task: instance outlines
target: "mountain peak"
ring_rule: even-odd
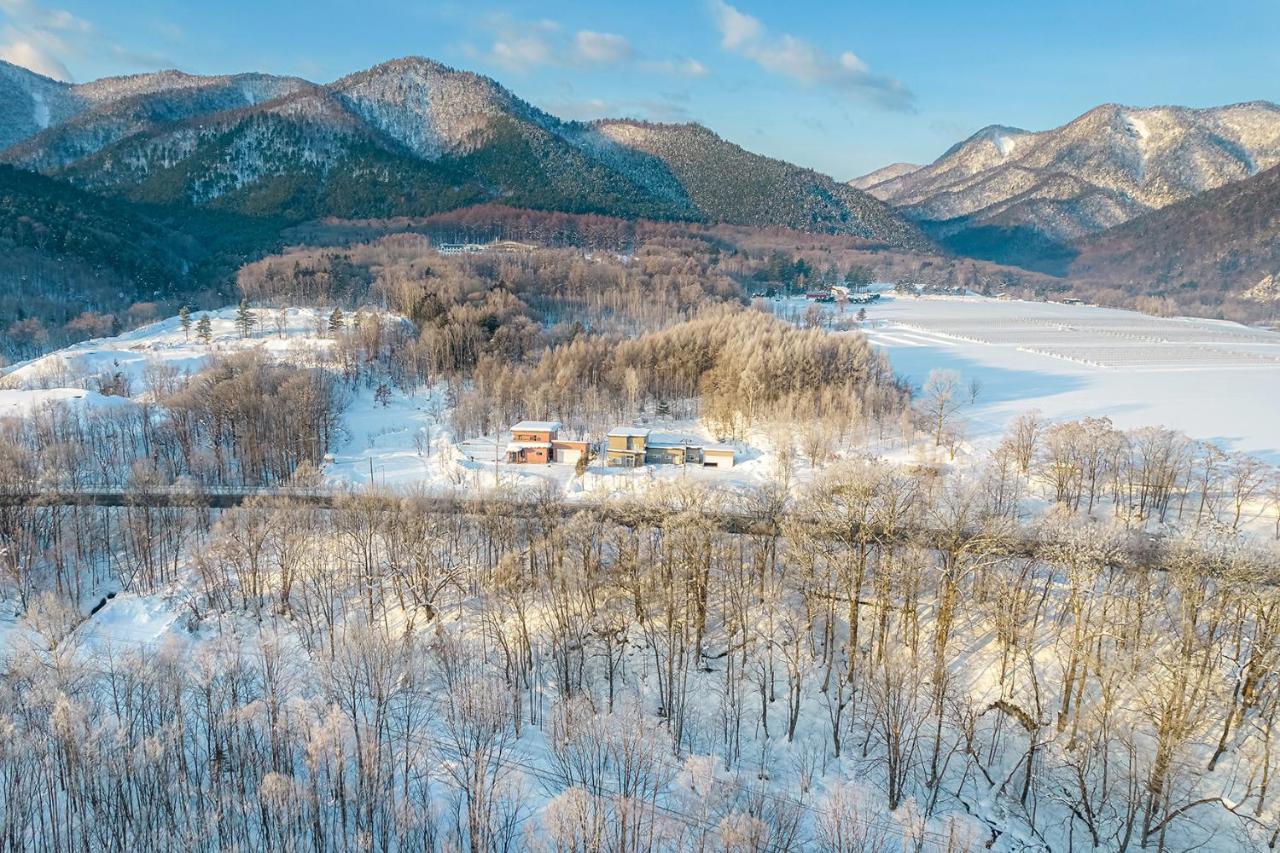
[[[978,256],[990,260],[1008,260],[993,249],[992,232],[1012,235],[1004,242],[1059,245],[1111,228],[1134,217],[1280,165],[1280,110],[1265,101],[1210,108],[1167,106],[1137,107],[1105,102],[1058,127],[1036,133],[1001,125],[988,126],[952,148],[931,165],[875,186],[875,194],[916,220],[928,223],[928,231],[958,251],[982,251]]]
[[[401,56],[379,63],[360,73],[367,74],[398,73],[407,70],[413,70],[431,73],[454,74],[469,74],[473,73],[453,68],[429,57],[418,55]]]
[[[158,203],[222,206],[242,212],[291,218],[423,215],[485,201],[535,208],[661,219],[681,219],[853,235],[880,245],[937,249],[917,229],[880,202],[823,174],[745,150],[698,123],[666,124],[626,119],[584,123],[564,121],[527,103],[487,76],[455,69],[424,56],[396,58],[324,85],[262,75],[199,77],[176,71],[107,79],[71,88],[74,116],[55,115],[37,126],[30,84],[13,97],[14,111],[28,118],[11,133],[22,141],[5,149],[1,160],[36,171],[64,175],[84,189]],[[7,94],[0,75],[0,99]]]
[[[487,131],[495,118],[506,114],[544,126],[554,120],[517,98],[491,78],[471,72],[459,71],[427,58],[412,56],[389,61],[340,79],[328,87],[347,108],[386,135],[418,155],[431,159],[473,148]]]
[[[905,176],[921,168],[921,165],[903,162],[895,162],[848,181],[849,186],[866,191],[878,196],[874,189],[879,184]]]
[[[1003,125],[990,125],[981,129],[962,141],[952,146],[935,162],[939,162],[967,149],[971,149],[977,146],[990,146],[996,150],[1001,157],[1008,157],[1017,146],[1017,142],[1020,138],[1031,135],[1031,132],[1016,127]]]

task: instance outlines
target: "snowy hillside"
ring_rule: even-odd
[[[738,466],[727,472],[697,470],[692,476],[672,465],[634,471],[592,466],[585,476],[578,476],[574,465],[512,465],[505,462],[506,433],[456,437],[451,426],[447,388],[438,386],[403,389],[364,382],[353,384],[344,398],[336,436],[322,471],[333,487],[375,485],[409,493],[421,491],[438,494],[468,491],[479,494],[497,488],[535,491],[549,488],[567,499],[604,500],[613,495],[638,493],[691,476],[702,482],[737,489],[765,481],[776,473],[776,461],[760,450],[742,445]],[[239,354],[257,353],[276,363],[342,372],[342,335],[329,330],[331,310],[313,308],[253,309],[254,329],[244,337],[237,322],[238,308],[230,307],[191,314],[191,329],[184,331],[177,316],[115,336],[86,341],[11,367],[0,377],[0,416],[26,416],[55,405],[101,410],[155,402],[157,390],[170,388],[177,379],[194,376],[219,359]],[[656,427],[683,437],[711,441],[715,438],[697,421],[666,421]],[[408,326],[403,318],[380,314],[383,323]],[[209,318],[208,343],[201,336],[198,324]]]
[[[1081,306],[885,294],[858,316],[778,298],[774,310],[805,317],[806,332],[756,313],[726,314],[768,328],[781,355],[795,342],[858,343],[824,323],[862,329],[922,391],[896,425],[797,415],[743,426],[738,465],[724,472],[655,464],[632,470],[506,464],[504,434],[456,436],[453,416],[487,381],[455,373],[412,388],[382,355],[418,341],[402,317],[370,311],[245,307],[196,313],[68,348],[10,369],[0,389],[0,707],[7,785],[48,780],[0,803],[25,842],[52,820],[86,844],[108,826],[133,849],[161,849],[177,836],[202,853],[305,837],[307,849],[428,849],[726,851],[1043,851],[1153,847],[1221,853],[1266,848],[1280,815],[1274,790],[1256,781],[1280,769],[1271,738],[1280,703],[1272,525],[1279,523],[1258,463],[1135,421],[1178,413],[1216,431],[1220,422],[1193,401],[1237,375],[1263,386],[1280,364],[1275,337],[1232,324],[1150,318]],[[705,425],[673,417],[633,408],[653,429],[707,437]],[[1266,429],[1269,409],[1251,423],[1225,392],[1215,406],[1241,430]],[[163,809],[115,809],[102,790]],[[114,470],[116,490],[89,489]],[[937,367],[956,372],[941,393]],[[522,368],[511,359],[488,382]],[[63,819],[70,802],[90,818]]]
[[[191,329],[184,331],[177,316],[109,338],[89,340],[7,369],[1,381],[9,390],[85,389],[101,377],[118,375],[136,389],[144,385],[148,372],[160,369],[195,374],[213,357],[253,350],[296,364],[317,363],[335,341],[327,332],[328,313],[317,309],[257,310],[258,323],[254,334],[243,338],[235,324],[237,308],[231,307],[205,312],[193,312]],[[206,315],[210,322],[210,342],[201,341],[196,325]]]
[[[1108,228],[1147,210],[1157,209],[1204,191],[1248,177],[1280,163],[1280,108],[1265,101],[1199,110],[1176,107],[1133,108],[1115,105],[1103,105],[1056,129],[1036,133],[1000,126],[987,127],[943,154],[934,164],[867,186],[868,192],[907,212],[912,218],[940,222],[963,219],[965,227],[975,227],[989,220],[1006,225],[1029,224],[1052,239],[1067,240]],[[1060,201],[1061,216],[1056,222],[1036,215],[1034,205],[1017,206],[1017,200],[1049,195]],[[1087,200],[1100,195],[1116,199],[1110,210],[1100,214]],[[1071,190],[1047,190],[1046,184],[1066,177],[1078,182]]]

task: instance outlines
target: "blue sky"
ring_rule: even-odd
[[[699,0],[614,3],[569,1],[536,3],[297,0],[0,0],[0,57],[73,81],[167,67],[203,74],[254,70],[297,75],[322,83],[397,56],[416,54],[491,75],[525,99],[567,118],[627,115],[665,121],[695,120],[752,150],[813,167],[844,180],[896,160],[928,162],[954,143],[989,123],[1040,129],[1055,126],[1100,103],[1212,105],[1255,99],[1280,100],[1279,0],[1125,0],[1048,3],[1031,0],[930,0],[926,2],[849,0]]]

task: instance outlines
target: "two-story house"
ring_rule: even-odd
[[[506,458],[509,463],[524,464],[538,463],[545,464],[553,460],[553,443],[561,426],[560,422],[544,421],[521,421],[511,427],[511,439],[506,448]]]
[[[558,432],[562,426],[559,422],[545,421],[521,421],[511,427],[511,439],[506,448],[506,461],[515,464],[546,464],[552,462],[576,465],[581,457],[589,455],[590,442],[558,438]]]
[[[650,434],[649,429],[625,427],[612,430],[607,434],[606,465],[612,467],[639,467],[645,464],[648,438]]]

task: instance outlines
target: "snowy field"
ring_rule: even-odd
[[[911,298],[886,294],[880,301],[866,306],[865,334],[888,354],[895,369],[919,388],[933,368],[957,369],[967,382],[977,378],[982,386],[975,403],[962,413],[970,423],[970,438],[980,442],[999,433],[1014,416],[1033,407],[1052,420],[1106,415],[1121,429],[1159,425],[1277,462],[1280,455],[1280,334],[1220,321],[1158,318],[1116,309],[994,299],[979,296]]]
[[[328,312],[312,308],[258,309],[254,312],[257,322],[253,334],[243,339],[235,326],[236,307],[191,314],[192,328],[184,332],[176,316],[112,337],[88,340],[13,366],[3,376],[4,387],[13,390],[40,390],[54,392],[42,396],[50,399],[77,397],[90,381],[105,375],[122,374],[135,397],[149,373],[160,367],[193,374],[203,368],[211,357],[256,349],[280,357],[287,355],[295,364],[317,363],[321,354],[335,343],[327,333]],[[0,397],[0,407],[39,402],[40,395],[20,396]],[[210,343],[200,341],[195,324],[206,315],[210,321]]]

